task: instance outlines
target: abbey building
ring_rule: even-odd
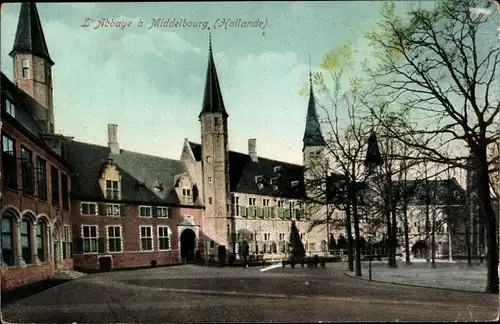
[[[229,113],[238,107],[225,107],[210,44],[203,102],[198,118],[201,136],[200,141],[185,140],[180,160],[148,155],[123,149],[119,142],[118,125],[108,124],[108,146],[102,146],[86,143],[55,132],[56,117],[54,112],[52,62],[36,6],[32,3],[22,3],[13,50],[9,52],[14,62],[14,76],[7,76],[2,72],[1,102],[2,110],[1,128],[2,146],[0,199],[1,235],[1,277],[3,290],[46,278],[66,269],[93,270],[172,264],[218,255],[218,246],[224,246],[229,253],[238,251],[242,239],[249,241],[253,253],[276,258],[285,256],[292,221],[296,222],[308,251],[314,253],[326,250],[327,232],[324,227],[316,227],[309,231],[312,220],[321,218],[323,214],[312,214],[303,203],[308,191],[305,184],[308,162],[324,145],[315,108],[312,87],[304,139],[304,166],[268,159],[258,155],[256,139],[249,139],[248,153],[233,152],[228,146]]]

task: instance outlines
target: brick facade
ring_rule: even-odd
[[[63,209],[62,174],[67,176],[67,192],[65,197],[69,197],[70,183],[70,171],[67,165],[51,151],[36,139],[27,135],[24,130],[6,117],[2,126],[2,136],[6,136],[15,143],[16,169],[17,175],[15,188],[5,186],[3,177],[1,185],[3,191],[0,209],[0,217],[6,221],[11,220],[12,232],[11,236],[13,263],[9,264],[8,257],[0,255],[3,263],[2,272],[2,290],[12,288],[26,283],[44,279],[49,276],[58,268],[72,267],[71,257],[70,253],[63,256],[63,244],[61,240],[63,227],[71,225],[70,213],[71,207],[68,200],[67,210]],[[34,190],[31,194],[23,192],[23,182],[21,152],[21,147],[25,148],[32,152]],[[29,225],[28,233],[30,247],[31,263],[23,259],[21,251],[21,224],[22,220],[27,220]],[[46,199],[39,198],[37,159],[40,158],[45,161]],[[53,166],[58,172],[58,203],[56,207],[52,203],[52,180],[50,171]],[[39,222],[43,222],[45,226],[42,235],[44,255],[40,256],[37,252],[37,239],[36,227]],[[0,169],[4,169],[2,158]]]
[[[202,226],[203,220],[203,209],[199,208],[175,207],[168,207],[171,211],[171,217],[144,217],[139,215],[139,207],[147,204],[125,204],[123,216],[81,215],[81,201],[73,201],[72,229],[74,244],[80,244],[83,237],[82,226],[96,225],[98,229],[97,237],[104,240],[102,249],[95,252],[74,252],[73,261],[75,269],[100,269],[99,259],[105,257],[111,258],[111,268],[124,268],[150,266],[154,260],[157,265],[168,265],[181,263],[180,252],[180,236],[183,229],[188,228],[193,230],[196,235],[197,244],[196,250],[203,251],[203,239],[199,239],[203,236]],[[120,226],[122,252],[110,252],[108,237],[108,226]],[[141,235],[140,230],[141,226],[151,226],[152,242],[153,251],[141,251]],[[159,243],[159,227],[166,227],[170,228],[169,243],[169,249],[165,251],[160,250]],[[85,201],[84,203],[94,203]],[[97,206],[100,202],[95,202]]]

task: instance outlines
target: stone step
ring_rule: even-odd
[[[72,279],[76,279],[85,275],[87,274],[76,271],[68,269],[60,269],[62,270],[57,270],[55,274],[51,277],[54,279],[66,279],[70,280]]]

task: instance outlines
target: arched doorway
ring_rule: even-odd
[[[415,258],[425,258],[426,256],[427,250],[428,248],[426,242],[422,240],[420,240],[413,245],[411,249],[412,253]]]
[[[180,236],[180,244],[181,260],[184,262],[194,261],[195,255],[196,235],[194,231],[191,229],[187,228],[182,231],[182,232]]]

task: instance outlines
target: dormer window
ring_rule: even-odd
[[[185,189],[182,189],[182,202],[185,203],[192,203],[192,190],[187,188],[183,188]]]
[[[299,181],[292,181],[291,184],[292,187],[297,187],[299,185]]]
[[[115,200],[119,199],[120,194],[119,189],[118,181],[106,180],[106,199],[111,199]]]
[[[16,116],[16,108],[15,106],[10,100],[6,99],[5,107],[5,111],[11,116],[15,118]]]
[[[277,185],[273,185],[273,189],[274,191],[278,191],[278,189],[279,189]]]
[[[22,62],[22,75],[23,79],[28,79],[29,77],[29,60],[25,59]]]
[[[277,184],[277,179],[278,178],[274,177],[270,179],[270,184],[274,186]]]
[[[274,169],[274,173],[282,172],[281,171],[281,166],[275,166]]]
[[[257,175],[259,176],[255,176],[255,182],[258,184],[262,182],[263,178],[263,176],[261,175]]]
[[[206,162],[209,163],[213,162],[212,161],[212,160],[211,156],[207,156],[206,158]]]

